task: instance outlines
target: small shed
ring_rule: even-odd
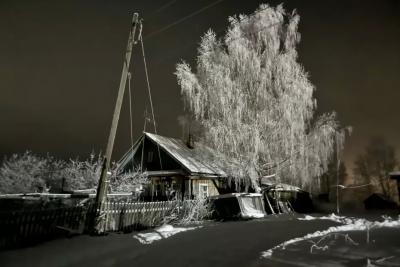
[[[214,212],[213,217],[217,219],[240,219],[261,218],[266,215],[265,210],[263,199],[263,195],[258,193],[229,193],[231,194],[226,194],[210,197],[210,201],[212,205]]]
[[[397,208],[397,204],[393,201],[384,195],[382,194],[376,193],[374,193],[371,195],[366,199],[364,201],[365,208],[368,210],[379,209],[393,209]]]

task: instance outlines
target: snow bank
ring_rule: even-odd
[[[298,220],[328,220],[344,224],[349,224],[351,223],[356,219],[354,218],[342,216],[339,216],[333,213],[331,215],[327,216],[316,217],[308,215],[307,215],[303,218],[298,218]]]
[[[352,231],[363,231],[369,229],[376,228],[389,227],[400,228],[400,215],[397,220],[394,220],[385,216],[383,222],[376,221],[369,221],[365,219],[357,219],[340,216],[333,214],[329,215],[331,216],[314,217],[307,215],[303,218],[299,218],[299,220],[305,220],[326,219],[336,221],[334,222],[344,223],[344,225],[331,227],[326,230],[322,231],[317,231],[313,233],[306,235],[302,237],[292,239],[284,242],[268,250],[261,253],[261,258],[267,258],[271,257],[274,250],[279,249],[284,249],[288,245],[315,238],[324,236],[332,233],[336,233]]]
[[[174,227],[171,225],[163,225],[163,226],[156,228],[153,232],[145,233],[141,233],[134,235],[134,238],[138,239],[140,243],[145,244],[151,244],[152,242],[167,238],[172,236],[178,233],[196,229],[196,228],[200,228],[200,226],[196,227]]]

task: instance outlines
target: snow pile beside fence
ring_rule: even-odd
[[[134,238],[138,239],[140,243],[145,244],[151,244],[152,242],[167,238],[168,238],[181,232],[183,232],[196,229],[201,227],[202,226],[194,227],[174,227],[171,225],[167,224],[157,228],[152,232],[146,233],[141,233],[134,235]]]
[[[315,245],[316,243],[312,241],[312,239],[326,236],[332,234],[337,234],[345,232],[356,231],[367,231],[367,236],[370,229],[377,228],[389,227],[394,228],[400,228],[400,215],[397,219],[393,219],[389,217],[383,217],[384,219],[382,222],[378,221],[369,221],[365,219],[358,219],[339,216],[333,214],[329,216],[318,217],[306,216],[300,220],[315,220],[319,219],[323,220],[326,219],[336,221],[334,222],[344,223],[344,225],[337,226],[331,227],[326,230],[322,231],[317,231],[313,233],[306,235],[302,237],[292,239],[284,242],[268,250],[261,253],[261,258],[270,258],[275,250],[280,249],[284,250],[286,246],[297,243],[303,241],[309,241]],[[353,242],[346,234],[345,238]]]

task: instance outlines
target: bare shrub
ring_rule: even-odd
[[[149,183],[148,176],[144,173],[138,169],[131,172],[119,174],[118,175],[114,174],[112,176],[110,179],[110,188],[112,192],[133,192],[141,189],[139,188],[144,185]]]
[[[177,204],[172,210],[169,215],[164,218],[164,223],[174,224],[179,225],[185,225],[198,223],[210,217],[211,213],[211,208],[209,203],[206,199],[200,198],[198,199],[180,202],[177,202]]]
[[[64,189],[69,190],[84,189],[91,188],[95,188],[97,185],[101,170],[103,159],[101,155],[99,155],[96,157],[94,153],[91,153],[90,157],[84,161],[80,161],[77,159],[73,160],[71,159],[62,170],[62,174],[65,180],[65,185]]]

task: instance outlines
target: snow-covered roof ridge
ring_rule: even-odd
[[[157,144],[168,154],[172,157],[187,169],[190,173],[195,174],[209,175],[223,177],[227,177],[226,173],[221,166],[218,165],[215,161],[214,154],[212,149],[199,142],[195,142],[194,148],[189,148],[185,143],[185,142],[179,139],[168,137],[146,132],[144,132],[144,135]]]

